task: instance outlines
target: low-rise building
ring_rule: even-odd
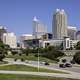
[[[79,40],[80,40],[80,31],[77,31],[76,35],[76,39]]]
[[[76,36],[77,28],[72,26],[68,26],[68,31],[67,29],[68,37],[72,40],[76,40]]]

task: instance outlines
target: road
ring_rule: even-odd
[[[51,77],[66,78],[70,78],[75,79],[80,79],[80,74],[62,74],[54,73],[50,73],[38,72],[31,72],[19,71],[6,71],[0,70],[0,73],[3,74],[13,74],[26,75],[30,75],[39,76],[43,76],[48,77],[46,76]]]
[[[45,66],[43,62],[40,62],[39,66],[43,68],[53,69],[58,70],[70,72],[75,72],[73,73],[77,72],[75,73],[80,73],[80,67],[75,67],[75,65],[74,65],[70,68],[61,68],[60,69],[59,64],[51,64],[47,66]],[[22,62],[19,60],[16,62],[13,61],[13,59],[8,60],[10,59],[6,59],[6,61],[7,61],[11,64],[21,64],[28,65],[36,67],[38,66],[38,62],[36,61],[27,61],[27,60],[24,62]]]
[[[40,68],[44,68],[49,69],[61,71],[69,73],[70,74],[65,74],[55,73],[51,73],[37,72],[32,72],[18,71],[4,71],[0,70],[0,73],[3,74],[17,74],[30,75],[44,76],[56,77],[60,77],[69,78],[80,79],[80,68],[78,67],[73,66],[72,68],[59,68],[58,64],[51,64],[47,66],[45,66],[43,62],[40,62],[40,66],[39,64]],[[7,65],[18,64],[22,64],[36,67],[38,66],[38,62],[36,61],[28,61],[22,62],[19,60],[15,62],[14,61],[13,59],[4,59],[10,63],[8,64],[3,65],[3,66]]]

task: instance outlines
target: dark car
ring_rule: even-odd
[[[73,66],[69,63],[66,63],[65,66],[67,67],[71,67]]]
[[[75,64],[75,61],[73,60],[70,61],[71,64]]]
[[[45,65],[49,65],[49,63],[47,62],[44,63]]]
[[[63,64],[59,64],[60,69],[61,68],[65,68],[66,66]]]

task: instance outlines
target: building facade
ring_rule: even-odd
[[[34,16],[33,23],[33,33],[34,39],[40,39],[42,35],[44,35],[47,31],[46,26],[35,17]]]
[[[49,40],[53,39],[53,35],[51,33],[47,33],[43,35],[42,36],[42,40]]]
[[[56,10],[56,11],[54,15],[53,14],[52,27],[53,38],[56,39],[64,39],[62,38],[67,37],[67,16],[64,10],[62,9],[63,10],[57,9]]]
[[[0,26],[0,39],[2,42],[3,36],[3,34],[7,32],[7,31],[6,27],[2,26]]]
[[[77,28],[76,27],[68,26],[68,31],[67,29],[68,33],[68,37],[72,40],[76,40],[76,36]]]
[[[30,39],[31,41],[33,39],[33,35],[31,34],[22,34],[24,35],[20,36],[20,44],[21,42],[20,46],[23,48],[27,48],[29,46],[26,45],[28,40],[28,43]]]
[[[80,41],[80,31],[77,31],[76,34],[76,39]]]
[[[8,45],[12,48],[17,48],[17,44],[16,35],[13,33],[4,33],[3,36],[3,43]]]

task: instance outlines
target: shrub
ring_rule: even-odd
[[[16,57],[14,60],[15,61],[17,61]]]
[[[25,61],[22,57],[21,60],[22,62]]]
[[[66,59],[62,59],[62,62],[65,63],[68,61]]]
[[[75,64],[75,61],[73,60],[70,61],[71,64]]]
[[[73,60],[78,64],[80,64],[80,51],[78,52],[73,56]]]

